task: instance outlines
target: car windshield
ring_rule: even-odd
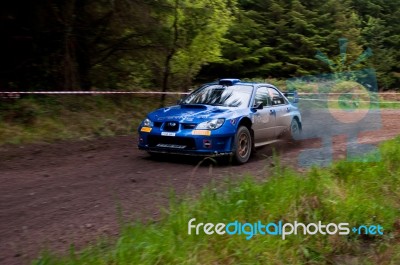
[[[249,102],[251,97],[252,90],[252,86],[240,85],[229,86],[213,85],[209,85],[195,91],[186,98],[181,104],[204,104],[218,106],[234,107],[238,107],[245,108],[249,106]]]

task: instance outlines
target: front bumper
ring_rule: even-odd
[[[139,134],[138,149],[156,153],[179,154],[184,155],[207,156],[214,156],[231,155],[232,151],[234,136],[235,135],[234,130],[227,131],[223,127],[219,129],[210,131],[201,130],[202,135],[197,135],[198,131],[189,129],[187,130],[182,130],[174,132],[164,132],[157,128],[152,128],[150,129],[143,129],[150,132],[143,132],[141,127],[139,130]]]

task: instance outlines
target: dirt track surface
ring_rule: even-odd
[[[228,177],[239,178],[248,173],[260,178],[268,178],[268,171],[272,164],[271,160],[272,148],[277,149],[284,163],[297,167],[299,153],[307,149],[321,146],[321,139],[304,140],[298,145],[289,145],[282,143],[266,147],[258,151],[247,164],[240,166],[201,166],[196,169],[199,159],[177,157],[160,160],[151,159],[148,154],[137,150],[135,137],[115,137],[82,142],[63,142],[59,143],[0,148],[0,264],[27,264],[46,248],[57,253],[65,253],[72,243],[79,249],[103,236],[114,238],[118,235],[120,216],[126,221],[154,219],[160,218],[162,208],[168,205],[169,190],[174,189],[177,194],[194,194],[213,180],[218,182]],[[399,111],[381,111],[381,129],[358,134],[358,142],[375,144],[400,134]],[[333,159],[346,158],[346,135],[333,136]],[[325,127],[313,121],[308,124],[309,129],[313,126]],[[306,118],[304,124],[307,129]]]

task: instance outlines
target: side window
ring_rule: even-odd
[[[258,90],[257,91],[255,97],[254,104],[252,105],[256,106],[260,103],[262,102],[263,104],[263,106],[270,106],[271,104],[271,100],[269,92],[267,87],[260,87],[256,89]]]
[[[277,105],[286,104],[286,103],[284,99],[280,93],[275,89],[270,87],[271,88],[268,88],[270,96],[272,99],[272,105]]]

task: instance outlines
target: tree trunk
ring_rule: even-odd
[[[175,0],[174,13],[174,19],[172,27],[173,33],[174,35],[171,47],[167,55],[165,62],[163,75],[162,92],[160,105],[162,108],[165,104],[166,94],[163,94],[168,91],[169,85],[169,79],[171,72],[171,63],[172,59],[176,52],[178,41],[179,36],[178,27],[178,16],[179,0]]]
[[[66,0],[66,4],[64,14],[64,63],[63,67],[64,69],[64,90],[79,90],[80,88],[78,71],[78,67],[76,59],[76,39],[74,35],[75,19],[75,0],[67,1]]]

